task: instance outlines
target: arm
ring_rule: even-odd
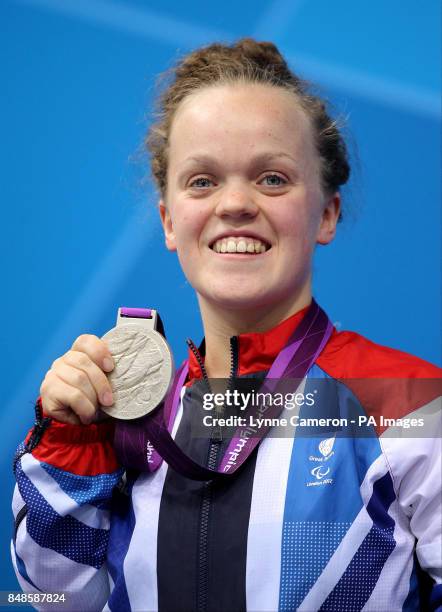
[[[399,433],[386,437],[382,436],[382,445],[388,459],[397,491],[399,504],[409,520],[410,528],[416,539],[416,555],[420,566],[425,573],[429,575],[433,584],[430,599],[430,610],[442,611],[442,417],[439,397],[409,416],[425,416],[425,437],[416,437],[402,438]]]
[[[68,603],[62,609],[77,610],[102,610],[109,596],[109,584],[105,562],[109,531],[110,512],[109,507],[113,489],[123,474],[117,462],[112,444],[113,434],[113,423],[109,421],[84,426],[67,424],[48,419],[46,428],[40,438],[41,426],[34,429],[17,451],[14,467],[17,483],[13,500],[15,531],[11,547],[13,562],[20,585],[25,591],[66,592]],[[40,402],[36,405],[37,422],[42,422]]]

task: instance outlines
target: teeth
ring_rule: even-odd
[[[228,237],[216,241],[212,246],[212,249],[217,253],[241,253],[258,254],[266,252],[267,248],[266,244],[265,244],[259,240],[246,237]]]
[[[232,253],[236,252],[236,244],[234,240],[229,239],[227,243],[227,252]]]

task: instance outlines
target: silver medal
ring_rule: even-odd
[[[114,402],[112,406],[100,406],[101,410],[110,416],[120,419],[128,420],[142,417],[154,410],[164,399],[171,384],[173,373],[173,361],[170,349],[163,336],[156,331],[143,325],[144,321],[138,319],[130,318],[115,327],[102,336],[109,348],[115,363],[115,367],[108,375],[113,392]]]

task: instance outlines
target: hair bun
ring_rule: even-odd
[[[239,40],[231,47],[235,50],[236,54],[245,57],[260,67],[266,68],[270,65],[277,65],[286,69],[288,68],[286,61],[276,46],[276,45],[271,42],[259,42],[251,38],[247,37]]]

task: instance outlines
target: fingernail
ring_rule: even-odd
[[[103,394],[102,399],[102,404],[108,406],[112,405],[113,401],[113,397],[111,392],[107,391]]]
[[[105,357],[103,361],[103,367],[105,371],[111,371],[114,367],[114,363],[112,359],[108,357]]]

